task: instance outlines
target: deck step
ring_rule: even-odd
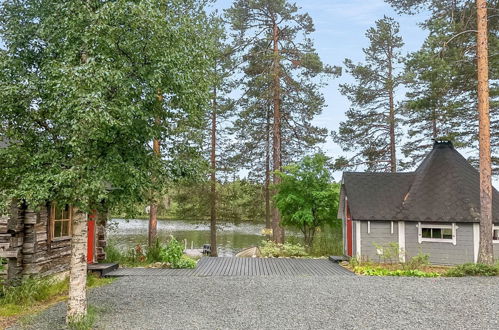
[[[119,268],[119,264],[115,263],[94,263],[92,264],[88,264],[87,267],[87,271],[93,273],[97,274],[102,277],[115,270]]]
[[[329,260],[333,262],[338,263],[344,261],[348,261],[348,257],[344,256],[329,256]]]

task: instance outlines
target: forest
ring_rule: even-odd
[[[333,181],[333,172],[350,170],[388,172],[412,170],[420,161],[435,140],[450,140],[469,155],[469,162],[479,167],[479,109],[486,110],[476,85],[489,81],[490,154],[494,175],[499,174],[499,0],[490,0],[484,9],[488,24],[488,56],[482,57],[477,54],[479,32],[476,1],[466,0],[385,0],[401,15],[421,15],[420,25],[427,35],[418,51],[403,53],[404,43],[397,18],[387,16],[374,20],[365,34],[368,46],[357,51],[364,57],[360,63],[348,58],[341,63],[323,63],[314,41],[314,23],[311,16],[290,0],[234,0],[228,9],[215,11],[212,0],[72,1],[5,0],[0,5],[0,211],[7,212],[12,203],[43,206],[48,200],[75,206],[73,234],[75,272],[69,290],[84,288],[84,268],[77,257],[85,246],[77,239],[86,233],[84,216],[94,210],[130,217],[149,215],[149,244],[155,241],[158,217],[210,220],[212,256],[216,256],[216,224],[221,220],[262,222],[276,243],[284,243],[286,226],[300,229],[310,245],[318,228],[337,221],[339,182]],[[327,106],[323,92],[328,83],[341,76],[349,76],[351,81],[340,85],[340,92],[350,102],[345,117],[337,129],[329,130],[316,122]],[[86,314],[80,300],[70,300],[68,319]],[[344,152],[330,155],[323,148],[326,142],[338,144]],[[479,79],[478,64],[488,63],[488,79]]]

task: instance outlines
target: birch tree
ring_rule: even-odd
[[[184,144],[175,142],[194,127],[201,127],[209,96],[207,78],[213,52],[211,40],[203,37],[207,24],[203,9],[197,1],[151,0],[136,2],[110,1],[61,1],[7,0],[0,5],[0,36],[6,45],[0,63],[0,135],[13,142],[3,152],[2,179],[2,198],[23,201],[35,207],[51,200],[72,205],[76,210],[73,237],[68,320],[77,321],[85,317],[86,235],[84,214],[105,204],[109,208],[132,213],[137,204],[148,202],[151,189],[164,186],[168,181],[188,173],[190,168],[175,156],[185,150]],[[155,138],[162,142],[165,157],[156,157],[149,143]],[[162,106],[154,106],[159,89],[164,99]],[[151,176],[157,178],[153,184]]]

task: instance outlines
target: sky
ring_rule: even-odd
[[[296,0],[296,4],[301,8],[300,12],[306,12],[311,16],[315,26],[315,31],[312,35],[315,47],[323,62],[332,65],[342,66],[345,57],[357,62],[364,60],[363,48],[368,46],[368,41],[365,35],[367,29],[373,26],[375,21],[386,15],[395,19],[400,25],[400,32],[405,44],[401,52],[404,54],[418,50],[428,34],[417,25],[426,18],[423,14],[414,16],[397,14],[389,5],[382,0]],[[329,79],[328,84],[322,91],[326,101],[326,107],[323,113],[315,119],[315,124],[326,128],[330,131],[337,130],[341,121],[345,120],[345,113],[350,105],[346,97],[340,94],[338,89],[340,84],[353,81],[344,71],[342,77]],[[329,137],[326,143],[321,146],[327,156],[335,158],[344,153],[338,145]],[[221,9],[229,8],[233,0],[218,0],[214,8]],[[336,180],[341,179],[341,173],[338,172],[334,174]],[[399,91],[398,99],[403,97],[403,91]]]

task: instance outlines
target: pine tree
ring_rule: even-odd
[[[410,79],[409,84],[408,100],[404,107],[404,114],[408,117],[409,139],[402,149],[407,159],[406,168],[414,166],[426,151],[436,127],[437,138],[452,139],[457,146],[478,150],[478,142],[477,89],[476,43],[477,17],[475,0],[450,1],[428,0],[386,0],[402,13],[414,14],[424,10],[430,14],[420,25],[430,33],[420,50],[410,55],[407,68],[407,74]],[[489,43],[489,55],[491,134],[491,142],[492,160],[494,173],[499,173],[499,84],[497,83],[499,75],[499,57],[494,55],[499,51],[499,21],[495,18],[499,5],[499,0],[488,1],[489,15],[488,35]],[[478,167],[478,152],[471,152],[469,160]]]
[[[369,47],[364,49],[365,63],[355,64],[349,59],[345,60],[346,71],[352,75],[355,80],[354,84],[340,84],[340,90],[342,94],[348,97],[353,106],[346,112],[347,120],[341,123],[338,132],[333,132],[334,140],[342,146],[343,150],[355,152],[353,156],[344,164],[348,167],[363,165],[370,171],[397,171],[397,154],[396,147],[398,134],[397,129],[399,118],[398,110],[395,99],[395,92],[397,88],[403,81],[403,76],[397,66],[403,59],[400,52],[403,42],[399,34],[399,24],[391,18],[385,17],[375,22],[375,27],[368,29],[366,36],[370,42]]]
[[[324,104],[323,96],[318,92],[322,85],[320,79],[323,74],[337,74],[338,70],[325,65],[320,61],[309,36],[313,31],[313,23],[309,15],[298,13],[299,7],[284,0],[237,0],[227,12],[227,16],[234,32],[235,45],[239,52],[246,71],[252,72],[243,86],[243,93],[255,97],[263,116],[259,121],[267,124],[267,107],[271,108],[270,131],[264,131],[263,140],[268,137],[272,139],[272,158],[270,163],[274,172],[272,180],[275,185],[280,181],[275,172],[281,169],[283,162],[287,162],[299,148],[303,149],[325,139],[326,131],[313,126],[310,121],[323,110]],[[272,207],[272,221],[273,237],[276,242],[283,242],[284,234],[277,209]]]

